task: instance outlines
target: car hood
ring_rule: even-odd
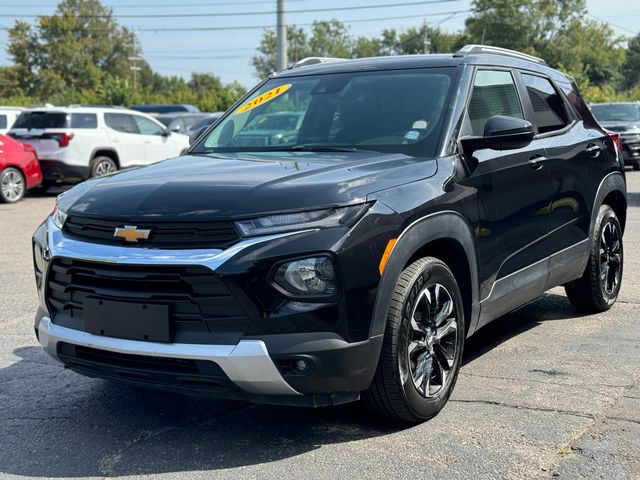
[[[371,193],[434,175],[437,170],[437,161],[397,154],[387,154],[372,152],[318,153],[308,152],[267,152],[259,154],[229,154],[210,156],[184,156],[80,184],[59,197],[59,207],[70,215],[128,220],[148,220],[159,217],[165,220],[197,219],[201,220],[239,218],[274,212],[312,209],[364,202]]]

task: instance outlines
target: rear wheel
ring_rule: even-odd
[[[602,205],[599,210],[588,262],[582,277],[565,285],[565,291],[570,302],[579,311],[590,313],[606,311],[614,304],[618,296],[621,284],[623,267],[623,252],[622,229],[615,213],[609,205]]]
[[[8,167],[1,172],[0,173],[0,200],[5,203],[14,203],[20,200],[24,195],[26,188],[25,179],[21,172],[17,169],[13,167]]]
[[[465,326],[461,296],[455,278],[445,263],[432,257],[425,257],[408,266],[402,273],[396,286],[388,313],[387,324],[382,351],[373,383],[364,396],[365,401],[378,413],[408,422],[419,422],[434,417],[445,405],[455,384],[461,363],[465,336]]]
[[[107,175],[116,172],[118,169],[117,163],[111,158],[106,156],[97,156],[92,160],[90,173],[92,178]]]

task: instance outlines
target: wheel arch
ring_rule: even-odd
[[[118,169],[121,169],[120,160],[118,154],[116,150],[112,148],[106,148],[102,147],[100,148],[94,149],[90,158],[90,164],[99,156],[106,156],[110,158],[116,162]]]
[[[615,212],[623,231],[625,230],[627,205],[626,192],[626,182],[622,173],[618,171],[614,171],[604,177],[599,186],[594,202],[594,208],[592,208],[589,234],[589,238],[593,238],[595,224],[600,206],[605,204],[610,206]]]
[[[427,256],[433,256],[445,262],[451,269],[460,287],[465,311],[465,321],[468,336],[474,331],[479,315],[479,296],[477,262],[473,233],[468,223],[458,212],[447,211],[428,215],[410,224],[397,239],[385,267],[378,290],[370,332],[371,337],[383,335],[386,327],[387,314],[395,286],[404,268],[417,259]]]

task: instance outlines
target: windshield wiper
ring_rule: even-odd
[[[302,145],[295,145],[286,149],[293,151],[325,152],[350,152],[363,151],[351,146],[327,145],[300,144]]]

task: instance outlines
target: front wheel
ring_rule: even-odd
[[[591,240],[591,248],[588,262],[582,277],[565,285],[565,292],[571,304],[579,311],[587,313],[594,313],[606,311],[614,304],[618,296],[621,284],[623,267],[623,252],[622,229],[615,213],[609,205],[602,205],[599,210],[594,231],[594,236]]]
[[[364,398],[371,408],[378,413],[408,422],[420,422],[436,416],[446,403],[454,387],[461,363],[465,336],[465,325],[461,295],[455,278],[445,263],[433,257],[425,257],[414,262],[403,271],[395,288],[388,314],[387,323],[381,355],[374,379]]]

